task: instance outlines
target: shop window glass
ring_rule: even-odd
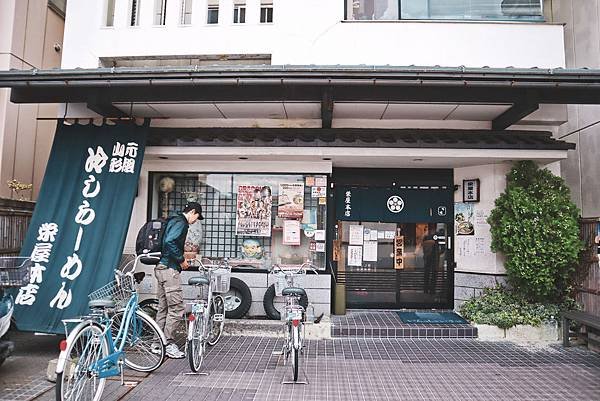
[[[326,191],[326,176],[307,176],[299,174],[204,174],[156,173],[151,176],[154,187],[152,218],[172,216],[182,210],[188,201],[198,201],[203,207],[204,219],[191,226],[186,245],[186,251],[210,258],[228,258],[233,266],[269,269],[273,263],[285,265],[299,265],[309,260],[321,269],[325,269]]]

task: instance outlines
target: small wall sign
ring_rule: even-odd
[[[463,180],[463,202],[480,202],[480,179],[469,179],[467,180]]]

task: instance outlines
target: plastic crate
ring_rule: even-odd
[[[26,285],[30,282],[31,268],[33,264],[30,258],[26,257],[0,257],[0,287],[20,287]]]

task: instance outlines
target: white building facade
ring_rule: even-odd
[[[70,0],[67,8],[61,71],[39,75],[58,91],[45,100],[63,103],[61,117],[69,119],[133,118],[149,120],[150,135],[124,253],[133,253],[137,231],[147,220],[176,213],[190,199],[205,204],[205,220],[192,229],[189,251],[213,258],[227,257],[235,267],[234,275],[250,287],[249,315],[265,315],[264,293],[272,281],[267,274],[272,264],[297,265],[309,260],[320,269],[319,275],[307,275],[304,285],[317,314],[333,312],[333,303],[342,302],[349,308],[454,308],[483,288],[504,280],[502,257],[491,252],[489,226],[485,220],[505,187],[505,176],[514,160],[534,160],[559,174],[559,161],[566,159],[572,146],[551,138],[566,120],[566,103],[590,101],[558,94],[574,83],[565,71],[564,26],[545,22],[545,2],[525,0],[485,0],[460,2],[393,0]],[[255,189],[271,205],[267,228],[258,234],[245,231],[240,222],[241,197]],[[13,100],[27,102],[37,95],[24,91],[13,93]],[[246,290],[231,293],[232,308],[238,308]],[[333,288],[337,283],[345,299],[335,298]]]

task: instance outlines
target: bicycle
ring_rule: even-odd
[[[214,346],[219,340],[222,334],[225,320],[225,306],[223,297],[212,293],[224,293],[229,292],[231,269],[226,259],[216,264],[209,260],[206,264],[199,260],[199,268],[205,272],[204,276],[191,277],[187,284],[199,287],[207,286],[206,297],[199,296],[191,305],[191,312],[188,317],[188,325],[186,351],[192,372],[197,373],[202,365],[206,345]]]
[[[5,336],[10,329],[12,315],[14,311],[15,301],[9,289],[15,289],[26,285],[30,283],[30,278],[32,262],[29,257],[0,257],[0,366],[11,355],[14,349],[14,343]]]
[[[63,319],[67,339],[60,342],[61,351],[56,368],[56,401],[65,401],[89,400],[98,401],[101,397],[107,377],[121,376],[121,384],[124,384],[124,365],[138,371],[149,372],[153,371],[161,365],[165,357],[166,339],[161,329],[148,315],[138,308],[138,297],[135,285],[143,279],[143,273],[133,274],[136,264],[143,257],[158,257],[161,253],[140,254],[121,271],[116,271],[114,281],[89,294],[90,315],[75,319]],[[74,323],[78,323],[69,333],[68,326]],[[132,265],[132,271],[126,271]]]
[[[297,269],[289,270],[284,270],[278,264],[273,264],[271,273],[278,276],[275,284],[276,294],[280,293],[285,299],[285,304],[281,317],[285,322],[284,326],[285,340],[282,348],[282,352],[285,358],[285,364],[290,358],[293,374],[293,382],[297,382],[298,378],[299,364],[299,354],[303,353],[305,332],[304,323],[307,321],[306,310],[300,303],[300,297],[306,297],[306,291],[295,284],[295,279],[306,274],[307,269],[312,271],[317,275],[316,267],[307,261]],[[314,308],[310,304],[308,307],[313,309],[312,317],[314,315]]]

